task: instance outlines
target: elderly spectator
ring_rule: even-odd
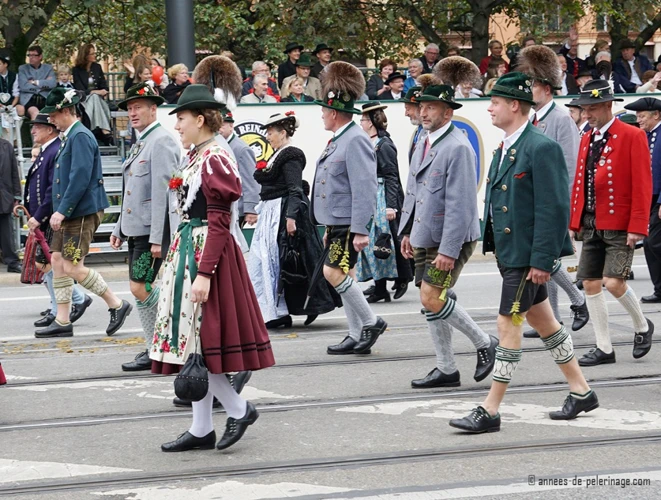
[[[636,91],[643,83],[641,78],[646,71],[654,69],[648,58],[646,56],[635,53],[635,44],[630,40],[624,40],[620,46],[621,54],[621,58],[615,61],[613,68],[614,72],[621,77],[617,80],[626,93],[636,93]]]
[[[305,82],[304,79],[297,76],[294,76],[289,82],[285,82],[283,88],[283,93],[287,92],[286,93],[287,97],[282,98],[281,102],[312,102],[315,100],[308,95],[304,94],[304,86]]]
[[[507,72],[509,72],[509,65],[506,60],[502,57],[503,51],[503,44],[497,40],[492,40],[489,44],[489,48],[491,55],[482,59],[479,66],[480,74],[489,78],[496,77],[499,64],[505,63]]]
[[[303,79],[304,83],[305,94],[319,100],[321,99],[321,82],[316,78],[310,76],[311,67],[312,65],[309,54],[302,54],[298,61],[296,63],[296,75],[288,77],[283,80],[283,90],[281,94],[282,97],[287,97],[286,89],[289,87],[289,82],[296,77]]]
[[[170,82],[164,90],[162,95],[168,104],[177,104],[179,98],[184,89],[191,84],[188,69],[185,64],[176,64],[168,69],[168,74]]]
[[[579,87],[573,75],[567,73],[567,66],[565,57],[561,54],[556,54],[562,71],[562,83],[561,88],[558,92],[559,95],[579,95]]]
[[[559,51],[565,58],[567,66],[567,73],[575,77],[578,77],[579,72],[587,67],[586,61],[578,57],[578,50],[579,44],[578,37],[578,33],[575,28],[572,27],[569,32],[569,37],[564,42]]]
[[[316,47],[312,53],[317,59],[317,61],[312,67],[311,72],[311,76],[316,78],[321,79],[320,74],[324,69],[331,61],[333,49],[324,43],[319,43]]]
[[[242,97],[239,103],[276,103],[277,101],[275,98],[267,93],[268,89],[268,77],[262,74],[258,74],[253,77],[253,92]]]
[[[455,99],[460,99],[477,98],[481,97],[481,93],[478,89],[474,89],[473,82],[469,79],[468,79],[456,85],[455,94]]]
[[[426,47],[423,55],[419,59],[423,65],[423,74],[427,74],[431,73],[433,69],[436,64],[440,59],[440,51],[439,46],[433,43],[429,43]]]
[[[405,95],[409,88],[413,87],[418,85],[417,80],[418,77],[423,74],[423,65],[421,61],[416,58],[409,61],[408,68],[409,76],[404,82],[403,93],[404,91]]]
[[[386,79],[384,87],[388,87],[389,89],[381,94],[380,99],[385,101],[392,100],[398,100],[403,97],[404,97],[403,92],[405,77],[404,75],[398,72],[394,72]]]
[[[304,47],[296,42],[288,43],[284,51],[287,56],[287,60],[278,66],[278,87],[282,88],[284,79],[288,77],[296,74],[296,63],[300,57]]]
[[[51,65],[42,63],[43,53],[42,48],[36,44],[28,48],[28,56],[30,63],[19,66],[18,75],[18,84],[20,92],[19,104],[16,108],[20,116],[25,116],[26,110],[31,120],[35,118],[41,108],[45,107],[45,100],[51,89],[55,87],[56,83],[55,75]]]
[[[143,54],[137,54],[130,63],[128,62],[124,62],[124,66],[127,71],[124,86],[124,91],[125,93],[134,85],[142,81],[139,75],[144,67],[149,67],[151,71],[151,65],[149,59]]]
[[[99,128],[100,140],[109,146],[112,141],[110,118],[110,112],[106,98],[110,91],[102,68],[96,61],[96,50],[93,44],[88,43],[81,46],[78,52],[75,65],[73,69],[73,85],[76,90],[83,91],[86,95],[83,106],[90,120],[90,129],[94,132]]]
[[[17,74],[9,70],[10,57],[4,55],[0,55],[0,112],[6,110],[10,111],[19,103],[20,93]]]
[[[366,94],[370,100],[376,100],[380,98],[383,93],[388,91],[391,89],[384,83],[391,74],[396,71],[397,65],[393,60],[386,58],[379,63],[379,74],[373,74],[369,79],[366,86]]]
[[[457,46],[451,46],[447,49],[446,56],[449,57],[455,56],[459,56],[461,55],[460,48]]]
[[[255,61],[252,66],[252,76],[244,80],[242,88],[242,97],[253,92],[253,77],[259,74],[267,76],[268,80],[268,89],[267,93],[278,100],[280,99],[278,87],[277,83],[274,79],[270,77],[270,69],[267,63],[263,61]]]
[[[12,144],[3,139],[0,139],[0,247],[8,272],[21,273],[21,266],[14,245],[13,231],[12,226],[12,214],[13,208],[21,201],[21,187],[19,174],[16,158]]]
[[[659,89],[659,82],[661,82],[661,72],[657,72],[653,70],[649,70],[644,73],[642,78],[643,84],[636,91],[636,93],[657,93],[661,92],[661,89]]]

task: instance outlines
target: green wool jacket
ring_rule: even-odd
[[[574,253],[568,232],[569,214],[569,200],[567,195],[568,175],[562,149],[557,143],[535,128],[532,124],[528,124],[518,140],[506,152],[499,170],[502,144],[495,152],[486,181],[486,192],[483,237],[483,253],[494,252],[500,264],[507,268],[525,268],[532,267],[546,271],[553,271],[555,260]]]

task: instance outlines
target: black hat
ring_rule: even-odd
[[[599,79],[595,80],[591,80],[584,85],[580,91],[579,98],[575,99],[575,103],[581,106],[614,101],[623,101],[623,99],[615,97],[612,89],[608,81]]]
[[[455,102],[454,97],[455,92],[451,86],[447,85],[433,85],[426,88],[416,100],[418,102],[443,102],[450,106],[454,110],[461,108],[462,104]]]
[[[192,84],[186,87],[179,98],[177,107],[168,114],[170,115],[175,114],[181,111],[188,110],[214,109],[221,110],[226,107],[224,103],[217,102],[206,85],[198,84]]]
[[[399,99],[400,102],[418,104],[417,98],[421,95],[422,91],[422,86],[414,86],[409,88],[405,96]]]
[[[384,83],[385,85],[389,85],[393,80],[399,79],[406,80],[406,76],[401,73],[397,72],[393,72],[385,81]]]
[[[56,128],[56,126],[52,123],[48,121],[49,117],[47,114],[39,113],[34,120],[27,122],[30,125],[35,125],[35,124],[51,126],[51,127]]]
[[[0,60],[4,62],[6,65],[10,64],[10,59],[9,55],[0,54]]]
[[[327,45],[328,44],[323,43],[319,43],[312,52],[312,54],[316,56],[317,53],[323,50],[329,50],[331,53],[335,50]]]
[[[620,50],[634,48],[635,50],[635,43],[628,39],[623,40],[620,45]]]
[[[588,76],[588,77],[592,78],[592,72],[590,69],[586,68],[583,68],[578,71],[577,78]]]
[[[375,111],[381,109],[387,109],[388,106],[383,104],[378,101],[371,101],[367,103],[362,105],[362,113],[368,113],[371,111]]]
[[[284,53],[287,54],[293,50],[298,49],[302,51],[304,50],[304,46],[295,42],[287,43]]]
[[[564,105],[567,107],[572,108],[579,108],[580,110],[581,106],[578,104],[577,103],[577,99],[574,99]]]
[[[153,86],[146,82],[141,82],[129,88],[127,92],[124,100],[120,101],[117,105],[119,108],[125,111],[127,110],[127,105],[130,101],[138,99],[148,99],[154,102],[158,107],[165,102],[164,98],[157,94]]]
[[[661,111],[661,99],[650,97],[644,97],[624,106],[625,109],[633,111]]]

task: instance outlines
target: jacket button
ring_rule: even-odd
[[[129,176],[132,176],[133,175],[131,170],[130,172],[129,170]]]
[[[60,168],[59,164],[56,164],[56,168],[60,169],[58,168]]]
[[[423,184],[424,185],[426,186],[427,185],[427,181],[424,181]]]
[[[322,194],[321,197],[324,198],[327,196],[324,194]]]
[[[127,214],[131,214],[132,212],[133,211],[129,208],[126,210]]]
[[[505,206],[502,207],[502,212],[506,213],[507,211],[508,213],[508,208]]]
[[[127,195],[131,195],[131,191],[129,190],[127,190]]]
[[[490,183],[490,179],[488,176],[486,179],[486,183]]]
[[[326,183],[325,179],[321,181],[321,184],[325,184]]]
[[[510,228],[507,228],[507,227],[502,231],[506,234],[510,234],[511,232]]]
[[[59,199],[62,197],[60,196],[62,195],[58,194],[55,196]]]
[[[614,214],[615,212],[615,211],[611,209],[609,212],[610,214]]]
[[[502,191],[507,191],[507,186],[503,184],[501,187]]]
[[[418,218],[417,217],[416,222],[420,223],[420,218]]]
[[[100,181],[99,179],[99,184],[102,185],[104,184],[104,180],[102,178]]]
[[[56,179],[56,183],[60,184],[58,183],[60,183],[60,179],[58,179],[60,178]]]

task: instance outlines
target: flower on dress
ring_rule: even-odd
[[[165,339],[162,343],[161,348],[163,352],[168,353],[170,352],[170,346],[169,344]]]
[[[173,175],[169,182],[169,189],[174,190],[176,190],[180,188],[183,184],[183,178],[178,176],[176,175],[177,174]]]
[[[256,163],[256,169],[261,170],[265,169],[267,166],[267,162],[263,160],[261,160]]]
[[[294,111],[287,111],[286,113],[285,111],[285,116],[290,117],[288,116],[293,116],[295,115]]]

